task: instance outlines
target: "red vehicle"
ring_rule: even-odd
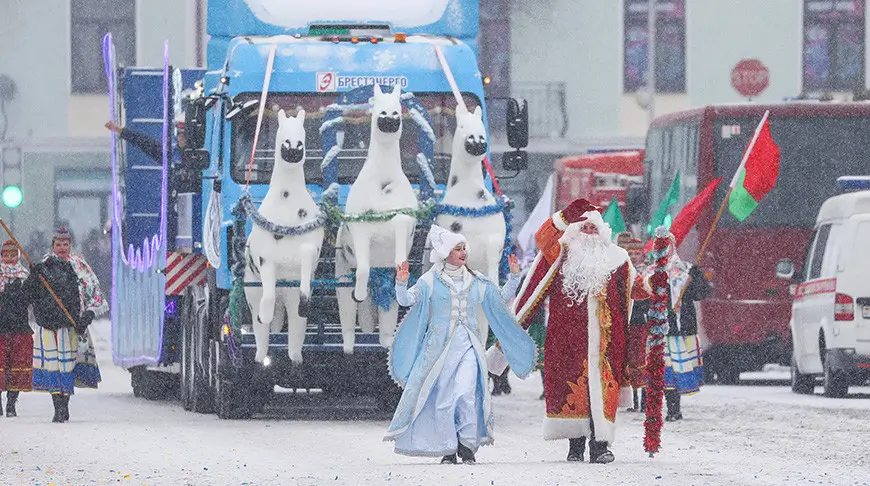
[[[606,207],[616,195],[621,206],[625,204],[627,187],[642,184],[644,169],[643,164],[644,150],[629,150],[624,151],[580,155],[558,159],[554,164],[555,179],[554,184],[553,210],[566,207],[573,200],[582,197],[597,205]]]
[[[679,253],[685,260],[694,262],[699,247],[698,240],[707,234],[748,143],[765,110],[770,110],[769,118],[771,133],[781,152],[779,176],[776,186],[747,220],[739,223],[726,209],[700,264],[711,273],[715,291],[712,297],[700,303],[701,331],[705,346],[705,371],[711,379],[714,374],[723,382],[737,382],[741,371],[759,370],[766,363],[790,363],[792,341],[789,328],[792,299],[787,282],[776,279],[775,268],[779,259],[790,258],[799,268],[819,209],[824,201],[838,192],[836,178],[842,175],[869,175],[870,171],[866,150],[870,143],[870,103],[795,102],[770,105],[743,104],[708,106],[662,116],[654,120],[647,135],[644,182],[651,216],[663,199],[677,171],[681,174],[680,204],[673,209],[674,213],[712,179],[723,175],[716,199],[704,212],[694,234],[682,246]]]

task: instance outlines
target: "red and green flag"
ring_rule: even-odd
[[[764,118],[752,140],[748,145],[744,159],[731,184],[731,194],[729,200],[729,210],[736,219],[742,222],[752,214],[766,194],[775,187],[779,171],[780,151],[771,135],[766,113]]]
[[[626,231],[626,226],[620,209],[618,200],[615,195],[602,216],[602,218],[606,224],[607,222],[612,230],[612,238],[615,239],[619,233]]]

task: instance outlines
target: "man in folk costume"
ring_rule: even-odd
[[[6,391],[7,399],[5,412],[8,417],[17,417],[16,404],[20,392],[32,391],[32,368],[33,332],[28,321],[28,300],[24,284],[30,272],[20,263],[20,251],[11,239],[2,244],[0,270],[0,392]],[[3,416],[2,400],[0,400],[0,416]]]
[[[96,388],[101,379],[93,344],[88,327],[96,316],[105,313],[108,307],[103,298],[98,280],[85,260],[70,252],[71,238],[69,231],[60,227],[56,232],[52,241],[52,251],[31,271],[32,275],[28,282],[39,332],[34,339],[33,356],[33,389],[51,393],[55,408],[54,422],[66,422],[69,418],[69,398],[74,392],[74,387]],[[37,276],[37,272],[44,276],[69,312],[69,317],[62,310]]]
[[[485,276],[466,267],[467,245],[465,237],[433,225],[430,237],[433,250],[429,259],[435,264],[410,289],[406,287],[409,276],[407,262],[397,267],[396,292],[398,304],[412,307],[402,322],[390,350],[389,362],[391,376],[404,390],[384,440],[395,441],[395,453],[416,456],[442,457],[442,463],[457,463],[457,453],[464,463],[474,463],[477,449],[493,442],[493,418],[490,395],[487,386],[487,373],[484,344],[488,334],[488,329],[492,329],[514,373],[523,378],[534,368],[536,353],[534,342],[516,322],[505,302],[514,295],[518,284],[519,265],[515,257],[510,258],[511,276],[501,290]]]
[[[635,300],[629,324],[627,340],[627,364],[628,380],[632,388],[633,406],[626,411],[635,412],[643,410],[643,400],[639,400],[638,392],[646,386],[646,377],[647,339],[649,331],[649,325],[647,317],[649,306],[649,300]],[[624,232],[617,235],[616,244],[627,251],[632,264],[640,275],[645,275],[647,270],[647,264],[644,252],[644,245],[642,240],[632,236],[631,232]]]
[[[626,342],[633,300],[649,298],[649,290],[632,265],[626,251],[611,242],[611,228],[602,220],[601,209],[580,198],[543,224],[535,235],[539,250],[513,309],[522,326],[527,326],[548,297],[549,311],[545,347],[547,351],[544,363],[546,415],[544,419],[544,439],[569,439],[568,461],[583,461],[587,436],[590,441],[590,463],[610,463],[615,458],[608,448],[615,438],[617,408],[620,404],[621,388],[628,386]],[[630,396],[626,387],[624,399]]]
[[[668,251],[669,257],[667,267],[669,282],[669,327],[664,355],[665,365],[664,384],[667,407],[666,421],[682,420],[681,405],[681,396],[697,393],[703,383],[702,353],[700,344],[696,311],[694,302],[702,300],[710,296],[713,288],[701,269],[680,259],[676,252],[675,237],[669,233],[670,243]],[[682,299],[677,304],[682,292]]]

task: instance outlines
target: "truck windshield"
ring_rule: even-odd
[[[870,165],[866,150],[870,143],[870,119],[855,117],[816,117],[770,118],[771,134],[780,149],[780,169],[775,188],[766,195],[759,206],[745,222],[739,223],[727,210],[720,221],[720,226],[763,227],[813,227],[819,209],[826,199],[838,193],[836,178],[845,175],[870,175]],[[715,141],[715,173],[725,177],[719,190],[717,208],[723,199],[727,187],[741,160],[744,150],[754,131],[758,118],[717,118],[713,134]]]
[[[277,128],[277,112],[282,109],[292,116],[300,106],[305,109],[306,148],[305,177],[307,184],[323,184],[323,175],[320,167],[323,156],[322,136],[320,131],[328,106],[336,101],[337,93],[280,94],[268,96],[251,177],[251,184],[265,184],[269,182],[274,161],[274,139]],[[453,135],[455,128],[455,114],[456,102],[452,93],[414,93],[427,109],[431,118],[436,139],[434,147],[436,184],[444,184],[448,176]],[[343,149],[338,157],[339,183],[348,184],[354,181],[366,158],[370,136],[370,113],[365,110],[345,112],[343,125],[344,137]],[[231,176],[237,183],[245,183],[256,125],[257,109],[233,119]],[[420,173],[416,155],[420,152],[418,140],[418,126],[405,109],[400,144],[403,169],[412,184],[418,182]],[[475,95],[465,93],[464,97],[466,106],[471,111],[481,103]],[[237,102],[258,99],[260,94],[238,95]]]

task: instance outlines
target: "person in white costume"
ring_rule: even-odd
[[[409,274],[407,261],[397,266],[396,293],[399,305],[413,306],[401,324],[390,350],[390,370],[392,378],[405,389],[384,440],[395,441],[395,452],[404,455],[442,457],[442,463],[457,463],[457,455],[466,463],[474,463],[477,449],[493,442],[491,401],[487,386],[487,372],[484,350],[488,329],[492,328],[514,373],[521,377],[528,375],[535,366],[536,350],[533,340],[516,322],[505,302],[515,294],[519,281],[519,265],[515,257],[510,257],[511,275],[501,291],[490,279],[466,267],[468,249],[465,237],[434,225],[430,234],[432,267],[409,289],[407,285]]]

